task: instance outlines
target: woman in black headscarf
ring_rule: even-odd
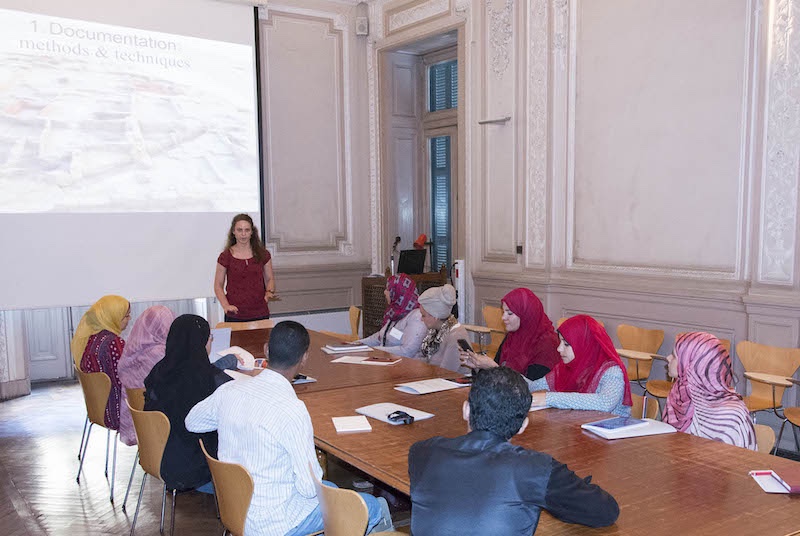
[[[166,343],[165,357],[155,365],[145,380],[145,410],[162,411],[170,421],[170,432],[161,465],[161,475],[168,488],[183,491],[195,489],[211,482],[210,472],[197,440],[202,439],[209,453],[216,458],[217,448],[217,432],[199,434],[186,430],[184,419],[193,406],[213,393],[217,387],[232,378],[209,362],[208,349],[210,345],[210,327],[206,320],[199,316],[186,314],[175,319],[170,328]]]

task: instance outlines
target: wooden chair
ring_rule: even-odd
[[[776,438],[774,430],[770,426],[758,424],[754,425],[756,434],[757,446],[758,452],[770,454],[776,442]]]
[[[354,491],[345,489],[329,487],[322,484],[309,465],[309,470],[314,478],[317,495],[321,506],[324,530],[318,534],[324,533],[325,536],[364,536],[368,525],[368,509],[362,497]],[[377,533],[372,533],[371,536],[385,536],[402,535],[403,533],[392,531],[384,531]]]
[[[144,406],[145,400],[144,398],[145,388],[125,388],[126,394],[129,405],[134,409],[141,411],[144,411]],[[137,452],[132,467],[121,511],[126,512],[126,505],[136,468],[139,458],[138,445],[137,448]]]
[[[274,321],[270,319],[261,320],[246,322],[218,322],[214,328],[231,328],[232,331],[259,329],[266,329],[274,327]]]
[[[163,481],[160,474],[161,462],[170,431],[170,424],[168,418],[160,411],[141,411],[135,409],[128,403],[132,417],[139,447],[139,463],[144,471],[135,513],[131,526],[130,536],[133,536],[147,477],[149,475]],[[171,523],[170,535],[174,534],[176,490],[172,489]],[[167,487],[165,482],[162,497],[160,531],[163,535],[164,523],[164,517]]]
[[[485,325],[491,330],[491,340],[486,350],[487,355],[494,358],[506,334],[506,329],[502,319],[503,311],[501,307],[487,306],[482,307],[482,313]]]
[[[791,387],[791,383],[787,378],[793,376],[800,365],[800,349],[792,348],[783,348],[759,344],[748,341],[742,341],[737,344],[737,354],[745,370],[745,377],[750,380],[751,390],[750,395],[743,398],[750,412],[754,414],[760,411],[770,410],[777,416],[785,421],[785,417],[779,411],[782,406],[782,398],[786,387]]]
[[[652,354],[656,354],[662,345],[664,338],[664,331],[655,329],[647,329],[625,324],[620,324],[617,329],[617,335],[622,348]],[[652,360],[648,361],[644,361],[635,359],[627,359],[627,372],[630,381],[635,381],[640,387],[645,388],[641,381],[646,381],[649,376],[652,365]]]
[[[351,305],[349,309],[349,314],[351,329],[351,334],[343,334],[322,330],[320,332],[330,336],[332,336],[344,342],[352,342],[360,339],[359,334],[359,324],[361,316],[361,310],[358,306]]]
[[[79,450],[80,463],[75,482],[80,483],[80,478],[92,427],[96,425],[105,428],[105,412],[111,388],[111,381],[108,375],[102,372],[92,373],[86,373],[77,368],[75,368],[83,393],[87,414],[84,429]],[[114,441],[114,449],[110,487],[110,501],[114,503],[114,490],[118,435],[117,430]],[[111,437],[111,430],[107,429],[105,469],[105,475],[108,479],[109,442]]]
[[[632,400],[631,417],[638,418],[659,419],[659,408],[658,404],[647,404],[647,399],[643,396],[631,393]]]
[[[799,442],[797,432],[797,427],[800,427],[800,407],[789,407],[784,410],[785,419],[783,423],[782,423],[775,449],[777,453],[777,448],[779,447],[785,425],[787,421],[792,425],[792,430],[795,438],[796,446]],[[762,425],[754,425],[757,427]],[[800,450],[799,446],[797,450]]]
[[[200,445],[210,469],[221,521],[225,528],[223,535],[244,536],[246,519],[252,498],[254,487],[253,479],[245,467],[239,464],[222,462],[210,456],[207,451],[201,438]]]

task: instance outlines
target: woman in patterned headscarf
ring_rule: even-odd
[[[619,357],[612,342],[602,326],[590,316],[578,315],[570,318],[563,323],[558,330],[560,341],[558,349],[561,359],[545,377],[528,384],[532,391],[546,390],[546,393],[533,392],[533,404],[566,409],[576,409],[606,411],[622,416],[630,416],[632,401],[626,369]]]
[[[141,314],[134,324],[119,363],[118,370],[121,383],[124,389],[144,388],[144,380],[155,364],[164,357],[167,337],[171,325],[175,317],[172,311],[163,305],[156,305],[148,308]],[[120,438],[126,445],[135,445],[137,441],[131,415],[125,403],[127,399],[127,392],[123,389],[120,410]]]
[[[382,328],[376,333],[358,341],[369,346],[405,357],[414,357],[419,355],[421,343],[427,333],[427,329],[421,318],[421,313],[418,306],[418,294],[415,282],[405,274],[398,274],[389,278],[384,293],[388,306],[384,315]]]
[[[678,337],[672,354],[668,355],[669,373],[676,381],[669,394],[663,415],[663,421],[670,424],[680,431],[756,451],[755,430],[749,413],[741,397],[732,389],[731,359],[729,353],[715,336],[701,332],[684,333]]]
[[[125,329],[130,319],[130,303],[122,296],[108,295],[99,299],[82,317],[71,342],[71,351],[76,367],[86,373],[102,372],[108,375],[111,380],[111,389],[105,411],[104,424],[108,429],[117,430],[119,426],[121,387],[117,369],[125,344],[120,335]]]

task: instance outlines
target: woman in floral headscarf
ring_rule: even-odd
[[[123,389],[120,410],[120,425],[119,429],[121,440],[128,445],[135,445],[137,441],[131,415],[125,403],[127,396],[125,389],[144,388],[144,380],[155,364],[164,357],[167,337],[171,325],[175,317],[172,311],[164,306],[158,305],[147,308],[135,322],[121,357],[118,368],[119,376]]]
[[[672,354],[668,355],[669,375],[677,379],[668,396],[662,420],[680,431],[756,451],[755,430],[747,408],[742,399],[732,388],[731,359],[729,353],[715,336],[701,332],[684,333],[678,337]]]
[[[606,411],[622,416],[630,416],[632,402],[627,372],[605,330],[596,320],[586,315],[577,315],[566,320],[558,330],[560,341],[558,349],[562,359],[545,377],[528,384],[532,391],[547,391],[533,393],[533,404],[558,408]]]
[[[104,424],[109,429],[118,431],[119,425],[121,386],[117,369],[125,344],[120,335],[125,329],[130,319],[130,303],[122,296],[108,295],[99,299],[83,316],[77,327],[71,343],[71,351],[75,364],[81,371],[89,373],[102,372],[108,375],[111,381],[111,389],[105,411]]]
[[[398,274],[389,278],[384,293],[388,306],[384,315],[382,328],[376,333],[358,341],[369,346],[405,357],[415,357],[419,355],[421,343],[427,333],[427,329],[421,318],[421,313],[418,306],[418,295],[415,282],[405,274]]]

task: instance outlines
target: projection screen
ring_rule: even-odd
[[[122,2],[118,0],[40,1],[0,0],[0,251],[4,252],[0,268],[0,310],[88,304],[107,293],[120,294],[134,301],[178,299],[211,296],[215,264],[234,214],[247,211],[257,223],[260,200],[253,7],[209,0],[186,0]]]

